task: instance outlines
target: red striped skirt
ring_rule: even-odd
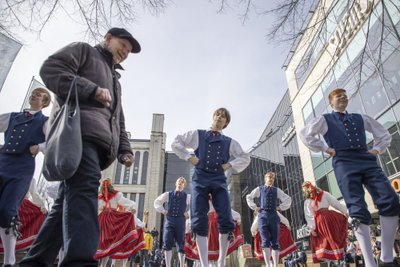
[[[295,251],[297,247],[296,246],[295,242],[293,240],[292,235],[290,231],[286,226],[281,223],[280,226],[279,240],[280,252],[279,257],[280,259],[291,253]],[[254,238],[254,253],[257,259],[263,261],[264,261],[263,251],[261,247],[261,236],[259,232],[259,230]]]
[[[208,235],[208,260],[218,260],[219,254],[219,234],[216,217],[211,214],[208,219],[208,228],[209,226]],[[185,244],[184,249],[186,257],[192,260],[198,260],[199,256],[195,240],[192,240],[190,234],[186,234],[185,239]],[[243,243],[243,237],[240,230],[240,226],[237,224],[233,232],[234,238],[231,240],[229,242],[227,255],[229,255]]]
[[[114,259],[125,259],[135,254],[140,250],[144,248],[146,244],[144,238],[143,230],[141,228],[137,228],[138,238],[131,242],[125,246],[120,250],[112,255],[111,258]]]
[[[46,217],[46,215],[42,212],[40,208],[27,199],[24,199],[18,211],[20,220],[22,224],[19,229],[23,237],[17,239],[16,246],[16,250],[20,250],[28,248],[32,244],[36,237]],[[0,239],[0,252],[3,253],[4,249],[2,245]]]
[[[123,250],[125,246],[139,238],[134,219],[134,214],[130,212],[122,212],[110,209],[105,209],[98,215],[100,227],[100,238],[98,248],[94,258],[97,259],[105,257],[110,256],[116,252]]]
[[[342,214],[335,211],[326,209],[323,209],[316,212],[315,216],[316,228],[317,236],[310,235],[311,250],[312,254],[313,262],[316,263],[327,260],[338,260],[343,258],[346,246],[347,230],[347,221],[346,217]]]

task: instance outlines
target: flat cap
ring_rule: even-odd
[[[129,33],[126,29],[122,28],[117,28],[115,27],[108,30],[107,35],[109,32],[112,36],[128,40],[132,46],[131,54],[132,53],[138,53],[141,51],[141,47],[138,41],[133,37],[131,33]]]

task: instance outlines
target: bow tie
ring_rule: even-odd
[[[24,111],[24,117],[27,118],[31,117],[33,115],[28,111]]]
[[[216,136],[220,135],[220,132],[219,131],[215,131],[211,130],[211,134],[214,136]]]

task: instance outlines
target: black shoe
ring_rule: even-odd
[[[400,266],[397,261],[394,260],[393,262],[384,262],[380,260],[379,261],[378,267],[400,267]]]

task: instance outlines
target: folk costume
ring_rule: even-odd
[[[187,149],[194,149],[194,152],[199,161],[195,168],[192,179],[191,202],[191,229],[195,236],[201,262],[203,266],[208,266],[208,230],[209,194],[212,194],[212,203],[218,215],[218,224],[220,247],[225,249],[220,249],[219,265],[224,266],[225,259],[229,242],[228,238],[229,234],[235,230],[235,225],[232,217],[231,208],[226,179],[222,165],[229,163],[234,170],[241,172],[247,167],[250,162],[250,158],[248,153],[244,152],[239,143],[230,137],[223,135],[221,131],[201,130],[194,130],[177,136],[172,145],[172,149],[179,158],[186,161],[193,156]]]
[[[344,256],[346,247],[347,231],[347,220],[346,216],[348,215],[346,207],[343,205],[334,197],[330,193],[314,187],[310,182],[305,182],[303,185],[303,191],[305,190],[307,196],[304,205],[304,212],[307,223],[307,227],[312,231],[317,232],[315,237],[311,232],[310,238],[312,257],[314,263],[333,261],[342,259]],[[341,212],[328,209],[329,207],[332,207]]]
[[[280,249],[279,258],[280,259],[295,251],[296,251],[297,247],[292,237],[290,224],[287,218],[283,216],[279,211],[278,216],[280,217],[279,236],[279,245]],[[261,236],[258,227],[258,213],[255,217],[251,227],[251,232],[253,236],[254,240],[254,253],[257,259],[264,261],[263,250],[261,246]]]

